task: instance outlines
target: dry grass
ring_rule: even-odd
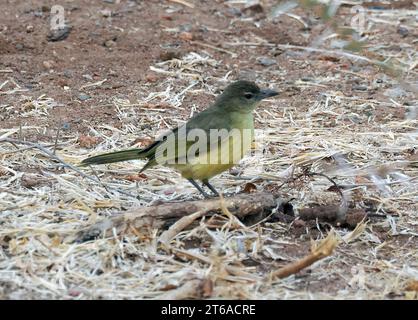
[[[204,216],[197,227],[179,232],[170,243],[172,251],[165,251],[157,241],[163,230],[134,230],[130,233],[81,243],[67,243],[64,238],[112,213],[138,206],[146,206],[163,201],[181,201],[200,197],[190,184],[170,169],[159,167],[147,170],[144,177],[136,175],[143,164],[141,160],[83,169],[84,176],[67,165],[76,165],[88,155],[128,147],[134,139],[153,137],[185,120],[204,105],[182,104],[184,98],[205,94],[214,95],[231,80],[230,67],[213,58],[213,49],[202,47],[200,51],[152,66],[151,70],[165,75],[165,81],[137,89],[145,94],[134,103],[119,99],[113,101],[123,126],[119,129],[109,124],[91,128],[91,136],[99,139],[92,149],[82,148],[79,137],[61,132],[56,145],[39,142],[46,150],[60,158],[62,163],[32,145],[5,143],[2,139],[13,136],[22,140],[30,140],[30,133],[45,130],[35,126],[0,130],[0,298],[120,299],[208,297],[240,299],[353,298],[381,299],[390,297],[417,298],[417,292],[404,290],[411,281],[418,279],[418,163],[416,155],[418,140],[417,100],[413,92],[399,84],[399,79],[383,75],[375,65],[347,57],[362,66],[357,73],[341,69],[323,70],[324,61],[315,58],[319,55],[288,47],[284,53],[294,66],[306,65],[307,70],[318,70],[314,79],[284,83],[288,69],[271,68],[255,73],[259,84],[296,88],[297,92],[321,92],[300,100],[297,95],[266,102],[256,112],[257,127],[264,130],[258,147],[266,150],[261,157],[248,155],[237,169],[238,176],[225,173],[213,179],[213,184],[226,193],[238,192],[246,180],[265,178],[256,185],[261,189],[279,186],[291,172],[300,173],[304,167],[332,176],[338,184],[349,185],[344,191],[344,196],[358,207],[372,208],[375,213],[386,215],[384,219],[371,221],[355,233],[341,227],[335,230],[341,242],[332,256],[318,262],[298,275],[279,280],[270,280],[267,275],[287,263],[300,259],[309,253],[311,229],[296,237],[291,227],[281,223],[263,223],[250,227],[232,227],[226,219],[222,228],[213,229]],[[406,10],[369,11],[373,23],[368,41],[370,48],[377,48],[379,55],[389,57],[403,69],[402,80],[417,88],[417,66],[416,42],[399,43],[400,50],[394,53],[381,34],[371,32],[404,16],[411,28],[416,28],[416,22]],[[329,181],[317,178],[285,184],[280,190],[298,209],[313,203],[334,203],[340,199],[337,194],[326,192]],[[26,113],[35,113],[40,117],[48,117],[48,111],[59,103],[46,97],[26,98],[16,82],[0,84],[0,95],[14,95],[22,101],[21,110],[5,110],[23,118]],[[389,102],[385,97],[369,99],[360,94],[346,95],[335,84],[347,85],[354,79],[364,81],[368,87],[393,95]],[[226,49],[250,57],[252,47],[234,45]],[[409,108],[399,102],[399,91],[412,102]],[[391,113],[406,109],[404,118],[394,117]],[[318,223],[318,239],[326,236],[324,229]],[[260,43],[260,39],[247,36],[249,43]],[[324,44],[327,55],[334,51]],[[378,77],[383,83],[375,83]]]

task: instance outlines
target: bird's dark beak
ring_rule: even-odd
[[[262,91],[261,89],[259,94],[260,100],[271,97],[278,95],[279,93],[273,90],[267,89],[263,89]]]

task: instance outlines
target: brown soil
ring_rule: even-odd
[[[229,43],[263,43],[312,47],[312,41],[328,27],[315,12],[298,8],[292,11],[310,26],[306,29],[297,19],[284,15],[274,19],[267,18],[275,1],[263,1],[263,9],[229,5],[224,1],[186,1],[195,4],[194,8],[168,1],[132,1],[124,0],[104,1],[62,0],[66,19],[73,29],[65,40],[53,42],[48,41],[51,6],[58,2],[41,0],[21,1],[5,0],[0,2],[0,85],[5,84],[0,91],[0,129],[24,128],[11,136],[32,141],[53,143],[58,130],[62,141],[82,138],[104,125],[123,129],[128,119],[121,119],[114,99],[124,99],[133,105],[140,104],[137,110],[138,118],[128,120],[134,125],[144,129],[138,138],[147,140],[154,135],[154,125],[143,122],[150,108],[158,108],[167,125],[173,126],[176,119],[188,120],[192,106],[199,110],[204,109],[230,80],[241,78],[255,79],[262,85],[277,88],[282,92],[274,107],[259,110],[256,126],[263,129],[270,113],[281,114],[285,109],[294,111],[296,117],[305,114],[315,101],[322,100],[324,92],[335,92],[348,99],[353,97],[364,102],[351,106],[344,100],[351,113],[337,123],[333,114],[324,112],[321,122],[323,128],[334,128],[342,123],[351,125],[354,133],[368,131],[370,118],[376,126],[392,121],[403,121],[416,101],[413,91],[406,89],[400,96],[388,95],[387,90],[396,90],[399,78],[388,76],[377,66],[338,55],[281,49],[273,46],[234,46]],[[184,72],[197,72],[203,78],[192,93],[186,95],[179,110],[166,102],[152,102],[149,106],[140,103],[152,92],[162,92],[171,84],[178,93],[190,83],[185,77],[154,72],[149,68],[174,57],[181,59],[191,52],[207,53],[219,63],[213,66]],[[318,294],[317,298],[336,296],[343,298],[352,288],[347,284],[351,277],[351,266],[343,252],[350,250],[344,246],[338,256],[345,259],[323,267],[329,272],[328,278],[310,277],[310,271],[305,271],[296,277],[296,283],[287,287],[296,292]],[[289,260],[284,262],[261,256],[259,260],[243,259],[241,263],[255,266],[258,272],[268,272],[308,253],[311,238],[321,237],[315,225],[308,224],[307,230],[297,231],[289,227],[286,237],[289,245],[282,245],[277,253]],[[409,26],[407,36],[401,36],[397,25],[378,25],[371,32],[370,46],[384,45],[385,53],[407,57],[406,50],[416,51],[418,31]],[[409,248],[418,246],[417,236],[388,236],[390,229],[386,224],[375,236],[388,243],[378,253],[389,264],[396,248],[407,254]],[[42,96],[53,99],[55,105],[44,113],[30,112],[34,108],[31,102]],[[348,25],[350,18],[350,7],[342,7],[338,13],[340,25]],[[358,243],[353,260],[366,264],[360,253],[368,251],[367,243]],[[10,298],[19,287],[7,284],[0,297]],[[404,81],[415,84],[417,65],[404,76]],[[199,247],[205,239],[198,238],[185,243],[185,249]],[[38,172],[37,168],[19,165],[14,168],[29,173]],[[101,138],[96,141],[77,141],[88,149],[99,142]],[[271,66],[259,64],[259,57],[267,57],[273,61]],[[369,284],[368,290],[378,292],[387,286]],[[370,51],[355,52],[373,59],[376,52]],[[405,297],[401,291],[395,291],[393,298]],[[377,109],[368,102],[378,101],[380,105]],[[53,298],[69,297],[53,292]],[[228,82],[219,81],[229,72]],[[37,295],[28,291],[26,296],[31,299]],[[383,298],[391,298],[389,290]],[[365,270],[374,274],[378,270]]]

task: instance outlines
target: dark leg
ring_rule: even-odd
[[[219,194],[214,187],[210,184],[208,180],[204,180],[206,181],[202,181],[204,185],[208,187],[212,192],[215,196],[219,197]]]
[[[197,182],[192,179],[188,179],[188,180],[202,195],[206,198],[210,198],[210,196],[201,188]]]

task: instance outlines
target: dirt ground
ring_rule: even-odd
[[[415,1],[402,1],[392,7],[383,1],[363,5],[365,24],[361,48],[356,51],[343,50],[342,44],[358,44],[355,36],[340,31],[352,27],[354,4],[362,1],[346,1],[329,21],[322,18],[320,6],[285,9],[284,1],[262,1],[249,5],[244,1],[214,1],[196,0],[178,1],[78,0],[40,1],[3,0],[0,7],[0,299],[110,299],[209,298],[256,299],[417,299],[418,295],[418,155],[417,77],[418,13]],[[148,143],[161,132],[174,127],[211,103],[227,84],[236,79],[251,79],[261,86],[279,89],[280,95],[263,103],[255,113],[256,128],[265,132],[262,160],[247,156],[238,167],[215,178],[213,184],[228,194],[242,191],[247,187],[277,192],[291,202],[296,212],[311,205],[339,204],[339,193],[329,191],[330,181],[318,176],[291,181],[282,174],[294,169],[295,176],[307,169],[326,174],[340,184],[352,207],[372,214],[356,233],[353,228],[335,227],[340,242],[333,255],[285,279],[267,279],[269,273],[308,254],[312,239],[323,239],[331,227],[328,222],[296,220],[292,223],[268,221],[246,228],[211,228],[205,218],[196,226],[178,234],[172,241],[173,248],[191,251],[188,259],[163,250],[157,241],[163,230],[143,230],[77,243],[66,242],[67,235],[121,211],[168,201],[182,201],[200,198],[199,194],[176,173],[166,168],[157,167],[138,175],[142,160],[83,169],[90,180],[53,159],[41,150],[27,145],[2,141],[7,138],[36,143],[55,153],[63,162],[75,165],[89,155]],[[51,5],[63,5],[66,23],[72,27],[66,39],[51,42]],[[274,9],[281,4],[286,12],[273,17]],[[198,254],[205,256],[210,262],[197,259]]]

